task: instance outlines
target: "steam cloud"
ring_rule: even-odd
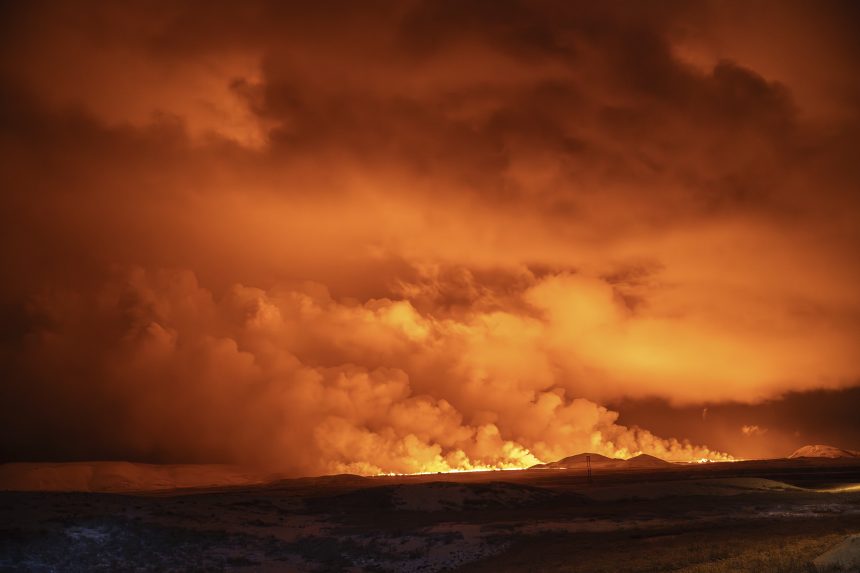
[[[0,263],[5,272],[0,288],[0,459],[128,459],[272,464],[292,473],[437,471],[452,468],[523,466],[588,449],[613,456],[643,452],[673,459],[718,458],[722,454],[623,425],[603,404],[651,398],[696,409],[695,424],[711,424],[719,403],[755,404],[793,392],[856,387],[860,374],[860,226],[857,194],[860,117],[856,4],[791,2],[611,3],[556,1],[326,3],[325,7],[261,0],[232,3],[180,2],[5,3],[0,10]],[[748,443],[778,440],[778,423],[751,414],[727,431],[737,441],[739,425],[753,419],[771,429]],[[687,436],[682,426],[661,434]]]
[[[617,414],[588,400],[574,397],[559,384],[551,349],[543,349],[552,329],[545,319],[522,310],[469,311],[442,318],[420,314],[408,298],[345,303],[332,299],[323,286],[311,283],[267,291],[235,284],[218,299],[199,285],[193,273],[174,271],[146,272],[139,269],[116,277],[90,298],[69,293],[40,301],[44,327],[32,333],[25,350],[30,379],[42,382],[68,410],[71,400],[80,418],[99,416],[96,436],[79,429],[79,441],[107,443],[141,458],[156,455],[170,459],[215,459],[272,466],[293,473],[356,472],[363,473],[444,471],[458,469],[523,467],[584,450],[625,457],[643,452],[671,459],[726,458],[724,454],[617,424]],[[559,277],[548,277],[521,293],[526,298]],[[107,403],[113,410],[106,420],[104,407]]]

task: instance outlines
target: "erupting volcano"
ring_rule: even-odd
[[[10,491],[8,524],[31,492],[82,491],[91,497],[223,488],[290,492],[284,506],[266,506],[266,519],[224,509],[229,518],[277,529],[282,546],[254,549],[289,570],[437,570],[466,566],[455,558],[407,566],[385,552],[431,551],[415,539],[393,544],[396,533],[372,541],[374,559],[335,550],[321,533],[351,511],[470,511],[486,526],[516,506],[548,520],[586,519],[588,500],[613,505],[592,526],[603,533],[624,489],[631,503],[663,497],[662,485],[639,492],[636,480],[754,480],[677,489],[718,495],[749,485],[766,507],[782,491],[806,511],[826,488],[850,488],[860,439],[860,161],[860,7],[848,1],[389,0],[363,2],[46,0],[0,4],[0,446],[0,488]],[[106,540],[133,553],[140,539],[166,539],[128,514],[129,524],[78,525],[0,547],[0,568],[48,570],[107,566],[95,557]],[[251,554],[209,539],[204,551],[223,559],[181,562],[182,542],[168,548],[157,569],[256,567]],[[496,551],[513,555],[530,526],[514,523],[493,550],[451,549],[491,568]],[[430,537],[467,544],[481,536],[417,518]],[[220,515],[223,491],[187,515]],[[19,557],[37,547],[65,548],[27,565]],[[99,514],[113,520],[124,504],[112,499]],[[799,552],[833,542],[802,537]],[[117,568],[134,569],[143,562],[125,553]],[[621,570],[595,553],[592,569]],[[654,525],[630,518],[634,530]],[[820,535],[842,535],[828,524]]]

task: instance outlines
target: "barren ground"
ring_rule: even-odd
[[[677,467],[650,471],[597,472],[591,485],[579,471],[536,470],[376,478],[337,476],[280,481],[266,485],[133,494],[20,492],[0,492],[0,570],[5,571],[404,571],[424,572],[447,571],[677,571],[700,572],[734,571],[815,572],[812,560],[860,528],[860,462],[841,460],[787,460]]]

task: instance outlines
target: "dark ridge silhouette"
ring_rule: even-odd
[[[655,468],[672,466],[672,463],[647,454],[641,454],[633,457],[627,460],[618,458],[611,458],[595,453],[581,453],[553,462],[535,465],[530,469],[585,469],[587,465],[586,457],[590,455],[592,468],[621,469]]]

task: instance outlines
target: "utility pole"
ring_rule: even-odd
[[[588,455],[586,456],[587,476],[587,481],[590,486],[593,483],[592,478],[591,457],[592,456]]]

